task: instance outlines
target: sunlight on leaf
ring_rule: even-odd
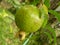
[[[50,0],[44,0],[44,3],[49,9],[50,5]]]

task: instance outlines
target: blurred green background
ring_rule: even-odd
[[[0,45],[25,45],[26,41],[28,38],[29,40],[28,43],[26,45],[60,45],[59,41],[60,43],[60,0],[4,0],[0,0]],[[40,29],[36,32],[35,32],[31,38],[29,39],[29,35],[28,34],[26,38],[24,39],[26,40],[20,41],[20,38],[16,36],[16,34],[19,30],[15,23],[15,14],[17,9],[18,11],[18,7],[19,9],[21,5],[29,4],[34,5],[36,6],[42,2],[43,1],[44,4],[48,7],[49,15],[49,19],[46,26],[44,28]]]

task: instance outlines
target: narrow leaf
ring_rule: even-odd
[[[41,2],[39,1],[41,0],[29,0],[29,4],[36,5]]]
[[[56,44],[56,34],[54,29],[49,25],[47,25],[46,28],[51,32],[54,38],[54,45]],[[47,28],[47,27],[48,27],[49,28]]]
[[[44,0],[44,3],[49,9],[50,5],[50,0]]]
[[[30,38],[32,37],[33,33],[31,33],[27,39],[23,44],[23,45],[27,45],[27,43],[28,43]]]
[[[50,41],[51,44],[52,41],[52,37],[50,33],[48,32],[44,32],[48,37]]]
[[[59,22],[60,20],[60,13],[57,12],[53,10],[49,10],[49,13],[53,14],[51,15],[55,15],[55,16],[58,20]]]

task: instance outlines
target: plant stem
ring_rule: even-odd
[[[26,45],[31,37],[32,37],[33,33],[31,33],[27,39],[23,44],[24,45]]]

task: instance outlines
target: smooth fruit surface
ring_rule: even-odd
[[[15,18],[16,26],[17,24],[18,28],[20,28],[20,30],[27,32],[34,32],[38,30],[42,25],[44,21],[44,19],[42,15],[43,14],[38,14],[41,13],[42,13],[42,11],[40,12],[40,11],[36,6],[30,5],[26,5],[21,7],[20,8],[16,13]],[[46,12],[44,13],[47,13],[47,10],[45,10]],[[43,7],[44,7],[44,6],[43,5]],[[44,11],[44,8],[43,9]]]
[[[44,28],[46,25],[48,21],[49,16],[48,15],[48,9],[44,3],[40,9],[41,15],[41,20],[43,20],[42,28]]]

